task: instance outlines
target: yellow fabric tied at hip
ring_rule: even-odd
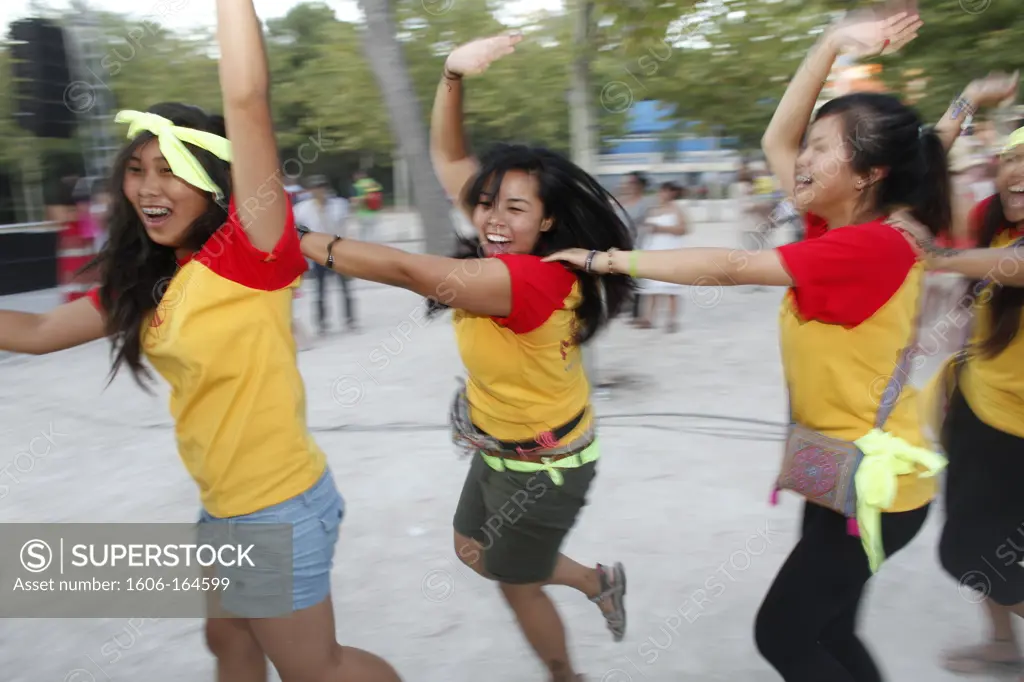
[[[863,451],[864,457],[855,475],[855,483],[857,498],[857,521],[862,544],[867,554],[872,573],[877,572],[885,558],[881,534],[881,512],[893,504],[897,493],[897,476],[915,474],[922,477],[933,477],[946,467],[947,459],[934,451],[912,445],[902,439],[878,429],[874,429],[854,443]],[[923,467],[925,471],[918,471],[918,466]]]
[[[156,136],[162,154],[167,161],[174,175],[196,188],[213,193],[218,203],[224,200],[223,190],[213,181],[200,163],[184,144],[189,143],[208,151],[229,164],[232,158],[230,141],[223,137],[207,132],[174,125],[170,120],[156,114],[129,110],[123,110],[116,115],[115,122],[129,124],[127,136],[131,140],[146,130]]]

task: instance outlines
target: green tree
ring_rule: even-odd
[[[924,25],[917,38],[900,53],[884,61],[883,79],[896,91],[905,92],[908,81],[922,79],[925,86],[916,105],[929,120],[935,120],[944,113],[952,99],[973,79],[981,77],[992,70],[1012,71],[1020,66],[1020,47],[1024,42],[1024,16],[1018,3],[987,0],[934,0],[921,6],[921,14]]]

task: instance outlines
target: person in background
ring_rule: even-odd
[[[379,213],[383,207],[383,190],[382,186],[360,169],[354,174],[353,193],[353,202],[356,207],[356,214],[360,229],[359,239],[363,241],[375,241],[377,227],[379,223]]]
[[[644,225],[646,236],[641,247],[644,250],[656,251],[682,248],[685,235],[689,233],[688,220],[678,204],[683,191],[679,184],[670,181],[662,184],[657,195],[660,203],[648,211]],[[652,280],[643,280],[642,284],[645,297],[649,302],[638,326],[647,329],[652,329],[655,312],[659,302],[665,303],[668,309],[667,332],[674,333],[678,328],[678,316],[683,285]]]
[[[108,180],[104,178],[96,181],[92,188],[90,208],[90,212],[95,225],[95,247],[97,251],[101,250],[108,238],[108,228],[107,223],[111,201],[111,197]]]
[[[643,228],[647,214],[655,203],[654,198],[647,195],[647,190],[649,182],[645,174],[639,171],[633,171],[626,175],[622,183],[617,199],[625,211],[629,227],[635,243],[641,243],[646,235]],[[635,292],[632,308],[632,322],[636,327],[641,325],[642,297],[641,292]]]
[[[294,209],[296,222],[313,232],[342,236],[346,234],[349,211],[348,201],[341,197],[335,196],[327,179],[320,174],[309,178],[307,186],[311,194],[309,198],[297,204]],[[334,273],[319,263],[314,263],[313,267],[317,290],[316,309],[318,333],[322,336],[326,334],[328,328],[325,302],[327,281],[336,279],[340,282],[347,330],[352,331],[357,329],[350,278],[338,273]]]

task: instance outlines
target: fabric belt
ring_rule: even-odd
[[[530,452],[554,447],[577,427],[583,419],[587,411],[585,406],[574,418],[556,429],[540,433],[533,440],[519,441],[503,441],[495,438],[502,451],[509,451],[518,453],[523,456],[528,458]]]
[[[555,485],[560,487],[564,482],[564,477],[560,469],[572,469],[579,468],[598,459],[601,453],[596,438],[592,443],[578,453],[551,457],[541,457],[539,462],[521,460],[489,454],[483,451],[479,451],[481,456],[492,469],[499,472],[510,471],[525,473],[544,471],[548,474]]]

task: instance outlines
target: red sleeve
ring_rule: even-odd
[[[990,206],[996,197],[992,196],[978,202],[971,210],[968,215],[968,225],[969,235],[972,245],[976,244],[981,232],[986,214]]]
[[[101,303],[100,298],[99,292],[100,286],[95,286],[87,292],[86,296],[92,303],[95,308],[101,313],[105,312]]]
[[[285,196],[288,206],[285,227],[281,238],[271,253],[264,252],[254,247],[248,239],[237,212],[233,196],[229,205],[229,219],[206,243],[195,259],[209,268],[220,276],[250,288],[271,291],[285,288],[307,270],[307,262],[301,251],[290,200]]]
[[[576,276],[559,262],[545,262],[540,258],[532,255],[502,254],[495,256],[505,264],[510,273],[512,298],[511,312],[508,317],[495,317],[494,320],[517,334],[525,334],[538,328],[546,322],[554,312],[562,308],[576,281]]]
[[[899,290],[916,261],[916,254],[904,235],[892,228],[878,222],[830,230],[821,237],[782,246],[776,250],[794,282],[793,296],[801,318],[853,327],[869,319]]]
[[[823,218],[811,213],[806,213],[804,217],[805,227],[805,239],[816,239],[826,234],[828,230],[827,222]]]

